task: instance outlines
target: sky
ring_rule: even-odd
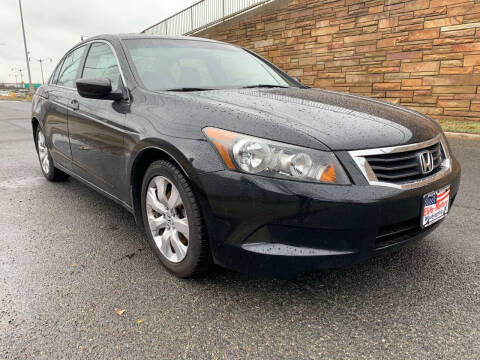
[[[53,58],[52,62],[44,61],[44,74],[46,80],[62,56],[72,47],[81,40],[81,35],[90,36],[108,33],[126,33],[139,32],[150,26],[198,1],[199,0],[22,0],[22,5],[28,49],[32,58]],[[17,74],[20,82],[20,73],[18,69],[24,70],[23,80],[28,83],[18,0],[0,0],[1,4],[0,17],[0,82],[16,82],[13,74]],[[39,84],[42,80],[39,62],[32,59],[30,64],[32,75],[32,82]]]

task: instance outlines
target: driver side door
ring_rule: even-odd
[[[126,159],[124,143],[124,136],[126,116],[129,106],[128,100],[117,100],[93,99],[81,97],[76,91],[74,99],[75,107],[69,114],[68,121],[73,170],[85,180],[118,199],[128,203],[128,185],[126,173]],[[125,86],[113,47],[105,41],[94,41],[89,45],[82,69],[79,74],[79,78],[109,78],[114,90]]]

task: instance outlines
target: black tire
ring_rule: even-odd
[[[143,222],[149,245],[165,268],[175,275],[182,278],[186,278],[200,275],[208,271],[212,262],[210,252],[209,242],[200,209],[194,193],[189,183],[181,171],[174,165],[167,161],[159,160],[152,163],[147,169],[143,178],[141,196],[142,216]],[[179,262],[173,262],[167,259],[161,252],[154,241],[148,222],[146,203],[147,191],[150,181],[156,176],[162,176],[171,182],[178,189],[188,219],[189,231],[188,249],[184,259]]]
[[[48,169],[45,170],[42,165],[42,161],[40,157],[39,146],[39,134],[43,135],[44,139],[46,139],[45,135],[39,125],[36,130],[35,143],[36,149],[40,164],[40,168],[45,178],[49,181],[54,181],[52,182],[60,181],[64,181],[69,178],[67,174],[60,170],[55,167],[50,152],[48,148],[48,141],[45,140],[46,155],[48,158]]]

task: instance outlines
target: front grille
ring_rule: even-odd
[[[400,183],[417,180],[434,174],[441,169],[441,165],[445,157],[440,142],[430,146],[418,149],[402,152],[389,153],[376,155],[370,155],[365,157],[376,176],[379,181],[395,183]],[[427,151],[432,154],[433,162],[433,169],[425,175],[422,171],[421,164],[419,158],[420,154]]]

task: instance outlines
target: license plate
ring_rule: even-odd
[[[442,219],[447,215],[449,208],[450,185],[443,188],[424,195],[423,199],[422,214],[422,219],[421,224],[423,228],[427,227]]]

